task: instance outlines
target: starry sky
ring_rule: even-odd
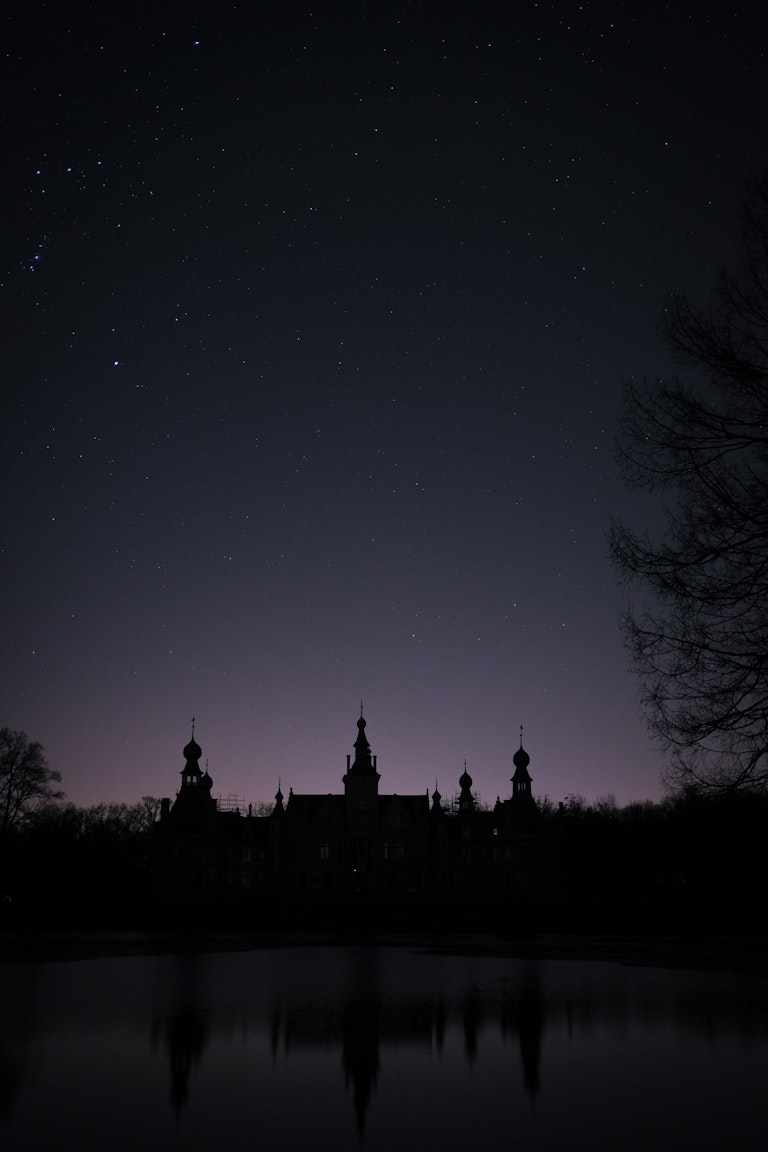
[[[663,758],[650,739],[618,622],[626,600],[606,553],[609,516],[658,525],[659,508],[622,487],[613,452],[624,382],[671,371],[656,325],[666,293],[679,287],[703,299],[720,267],[733,261],[736,217],[749,177],[765,167],[767,17],[758,6],[679,3],[359,3],[46,4],[33,1],[2,21],[4,166],[0,277],[3,322],[2,525],[3,648],[0,722],[39,740],[75,804],[175,794],[192,720],[218,794],[258,804],[282,792],[339,792],[362,702],[384,792],[455,794],[465,760],[481,802],[507,797],[522,724],[535,795],[660,799]]]

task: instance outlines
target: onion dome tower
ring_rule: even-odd
[[[522,727],[521,725],[520,746],[512,758],[515,770],[511,780],[513,787],[512,800],[517,803],[528,804],[533,800],[531,788],[532,784],[532,779],[528,771],[528,766],[530,762],[530,758],[523,746],[522,739]]]
[[[185,765],[181,772],[181,786],[169,815],[174,825],[187,831],[204,831],[208,826],[215,811],[215,800],[210,796],[213,782],[206,765],[205,773],[201,770],[199,762],[203,752],[194,738],[194,718],[192,724],[192,737],[183,750]]]
[[[195,740],[194,735],[195,722],[193,717],[192,724],[192,737],[182,751],[185,758],[185,767],[181,770],[182,780],[182,790],[189,788],[196,788],[201,784],[202,774],[199,765],[199,761],[202,754],[202,750]]]
[[[475,811],[475,801],[471,791],[473,781],[467,770],[465,760],[464,769],[459,779],[460,791],[458,806],[460,814],[471,813]]]

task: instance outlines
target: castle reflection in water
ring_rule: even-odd
[[[0,1146],[17,1149],[97,1146],[109,1130],[111,1147],[201,1150],[254,1140],[263,1151],[304,1147],[379,1152],[397,1142],[404,1147],[622,1148],[632,1152],[691,1146],[703,1152],[762,1152],[766,1131],[765,1070],[768,1053],[768,978],[763,963],[715,967],[727,954],[717,948],[692,967],[666,966],[676,956],[688,964],[699,949],[679,953],[667,942],[644,947],[625,941],[520,938],[506,942],[473,933],[341,945],[312,933],[257,936],[230,932],[42,939],[30,955],[6,960],[0,1048],[5,1074],[0,1110]]]
[[[241,1020],[235,1024],[242,1038],[250,1031],[266,1033],[274,1061],[317,1052],[324,1058],[335,1049],[340,1052],[339,1068],[353,1106],[357,1131],[362,1136],[382,1064],[382,1053],[391,1052],[394,1067],[409,1050],[442,1057],[448,1032],[461,1036],[466,1064],[470,1067],[478,1056],[483,1030],[495,1026],[505,1043],[518,1040],[522,1089],[533,1101],[538,1090],[541,1040],[544,1023],[544,1002],[536,963],[524,967],[515,995],[499,1000],[485,996],[472,986],[449,1002],[442,996],[393,998],[390,991],[362,987],[335,1003],[274,1006],[270,1018],[249,1022]],[[162,1043],[168,1057],[170,1072],[170,1102],[179,1117],[195,1091],[196,1072],[200,1071],[199,1084],[205,1083],[204,1056],[209,1040],[208,1015],[192,1000],[153,1025],[152,1046]]]

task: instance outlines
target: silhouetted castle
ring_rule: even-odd
[[[349,899],[374,903],[427,899],[452,902],[525,901],[546,891],[553,881],[553,844],[543,834],[528,768],[530,760],[521,743],[513,758],[512,794],[489,810],[479,808],[472,791],[473,780],[465,768],[460,777],[458,798],[446,807],[439,792],[410,795],[380,793],[376,757],[371,751],[361,708],[353,757],[348,756],[342,794],[289,793],[287,801],[279,788],[269,816],[223,809],[212,795],[212,778],[198,764],[203,752],[193,737],[184,749],[185,764],[175,802],[163,799],[157,832],[158,896],[167,904],[181,908],[194,905],[255,907]]]

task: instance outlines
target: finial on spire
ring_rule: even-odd
[[[360,708],[360,712],[361,718],[363,715],[363,702],[361,698]]]
[[[192,737],[194,740],[195,724],[195,718],[193,715],[192,720]]]

